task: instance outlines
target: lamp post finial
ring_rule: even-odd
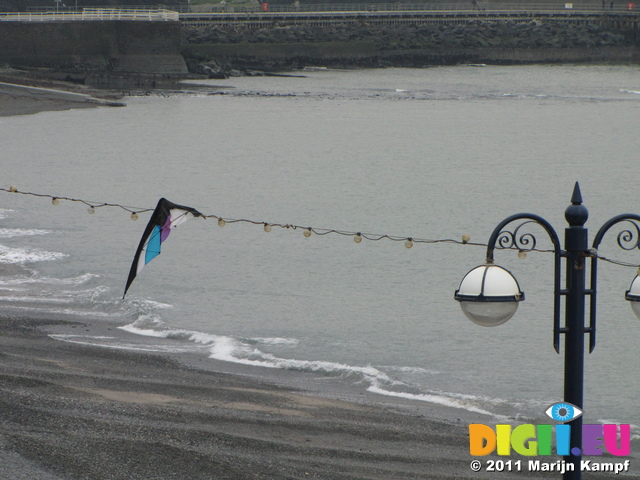
[[[582,197],[580,189],[579,182],[576,182],[574,188],[571,200],[571,205],[565,210],[565,218],[571,227],[582,227],[586,222],[588,218],[588,211],[586,207],[582,205]]]
[[[572,205],[578,205],[582,204],[582,197],[580,189],[579,183],[580,182],[576,181],[573,192],[571,200]]]

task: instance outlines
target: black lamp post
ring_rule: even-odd
[[[640,214],[622,214],[608,220],[600,229],[594,238],[592,249],[588,249],[588,230],[584,226],[588,218],[588,210],[583,206],[579,185],[576,181],[570,205],[565,212],[565,217],[569,225],[565,230],[565,249],[561,249],[559,237],[551,225],[541,217],[527,213],[512,215],[498,224],[491,235],[487,248],[486,263],[470,271],[464,278],[455,294],[466,316],[475,323],[485,326],[494,326],[505,322],[514,315],[518,304],[524,297],[515,278],[506,270],[494,264],[494,249],[499,248],[514,248],[522,252],[530,251],[536,248],[536,237],[529,233],[520,233],[520,229],[525,225],[533,223],[542,226],[552,240],[554,256],[554,316],[553,339],[554,350],[559,354],[560,334],[565,337],[564,401],[583,409],[583,398],[585,334],[589,333],[589,354],[595,347],[596,337],[597,249],[607,231],[613,226],[621,222],[628,222],[631,226],[618,234],[618,245],[627,251],[640,246]],[[581,480],[582,416],[568,423],[572,426],[570,443],[571,455],[565,457],[565,462],[574,464],[573,471],[565,471],[564,480]],[[640,277],[636,276],[625,298],[630,301],[635,314],[640,318]],[[588,326],[585,325],[585,307],[587,294],[590,298],[590,318]],[[586,288],[586,260],[590,258],[591,288]],[[565,297],[565,321],[563,327],[560,320],[561,297]],[[509,224],[519,220],[525,220],[512,231],[502,230]],[[565,269],[565,288],[561,286],[562,268],[561,258],[566,258]]]

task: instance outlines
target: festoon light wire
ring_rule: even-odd
[[[294,230],[301,230],[306,238],[314,234],[320,236],[331,234],[353,237],[355,243],[361,243],[362,239],[373,241],[388,240],[396,242],[403,242],[407,248],[411,248],[414,244],[432,244],[443,243],[487,247],[486,243],[471,242],[469,234],[464,234],[459,241],[453,238],[435,239],[427,239],[410,236],[395,235],[371,233],[330,228],[322,228],[284,223],[261,221],[246,219],[225,218],[212,214],[203,214],[201,218],[211,218],[216,219],[219,226],[223,227],[228,224],[239,223],[245,223],[262,226],[265,232],[270,232],[273,227]],[[57,205],[61,200],[83,204],[88,207],[88,213],[94,213],[96,209],[106,207],[118,208],[129,213],[133,220],[137,220],[139,213],[153,212],[153,208],[130,206],[112,202],[101,202],[65,196],[21,191],[14,186],[7,188],[0,187],[0,192],[5,192],[51,199],[52,204]],[[620,266],[639,269],[640,265],[616,260],[601,256],[596,252],[589,252],[594,256],[603,261]],[[553,253],[553,250],[536,248],[524,251],[515,247],[509,247],[505,249],[517,250],[521,259],[530,251],[542,253]]]

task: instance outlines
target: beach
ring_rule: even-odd
[[[289,386],[259,377],[255,368],[242,366],[232,374],[233,364],[221,366],[193,355],[144,352],[74,343],[75,338],[127,335],[114,325],[105,322],[85,323],[19,318],[0,319],[0,387],[2,391],[0,411],[0,462],[3,466],[2,478],[41,480],[76,479],[284,479],[320,478],[327,479],[415,479],[494,478],[495,473],[471,472],[467,433],[470,413],[420,402],[386,402],[383,398],[364,393],[334,394]],[[527,478],[527,472],[500,472],[500,478]],[[477,421],[491,422],[495,420],[478,415]],[[594,474],[588,478],[608,478]],[[546,476],[537,471],[535,478]]]
[[[59,111],[82,108],[95,108],[101,106],[125,106],[120,100],[121,96],[107,91],[101,91],[82,86],[64,82],[30,78],[13,74],[4,74],[0,71],[0,117],[33,114],[46,111]]]
[[[13,318],[0,321],[2,396],[0,440],[2,463],[17,470],[5,478],[57,479],[84,478],[100,479],[203,478],[255,479],[314,478],[457,478],[468,471],[464,427],[367,404],[315,396],[261,381],[253,375],[231,375],[189,365],[176,357],[101,348],[54,340],[44,332],[50,330],[102,334],[94,326]]]

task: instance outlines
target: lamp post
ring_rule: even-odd
[[[623,214],[612,218],[603,224],[595,236],[591,249],[588,248],[588,230],[584,226],[588,218],[588,210],[583,206],[579,185],[576,181],[570,205],[564,212],[569,226],[565,229],[564,249],[561,248],[559,236],[550,224],[540,216],[524,213],[513,215],[500,222],[493,231],[487,246],[486,263],[471,270],[463,279],[455,295],[455,299],[460,302],[464,314],[474,323],[484,326],[497,326],[507,321],[515,314],[519,302],[524,300],[524,294],[510,272],[494,263],[494,249],[499,248],[516,248],[522,253],[536,249],[536,237],[530,233],[521,233],[521,227],[530,224],[537,224],[547,232],[553,245],[554,261],[554,306],[553,345],[556,352],[560,353],[560,335],[565,336],[564,401],[583,409],[583,397],[585,334],[589,333],[589,354],[596,347],[597,249],[608,230],[618,223],[625,222],[632,225],[618,234],[618,245],[626,251],[640,247],[640,214]],[[565,462],[574,464],[573,471],[567,470],[562,477],[566,480],[581,480],[580,464],[582,455],[582,416],[571,421],[570,455],[564,457]],[[640,319],[640,277],[636,276],[625,296],[630,302],[634,312]],[[590,296],[589,324],[585,325],[586,296]],[[590,288],[586,288],[586,262],[590,260]],[[561,326],[561,300],[564,296],[565,321]],[[520,220],[524,220],[512,231],[505,230],[506,226]],[[565,287],[561,285],[563,257],[565,260]]]

